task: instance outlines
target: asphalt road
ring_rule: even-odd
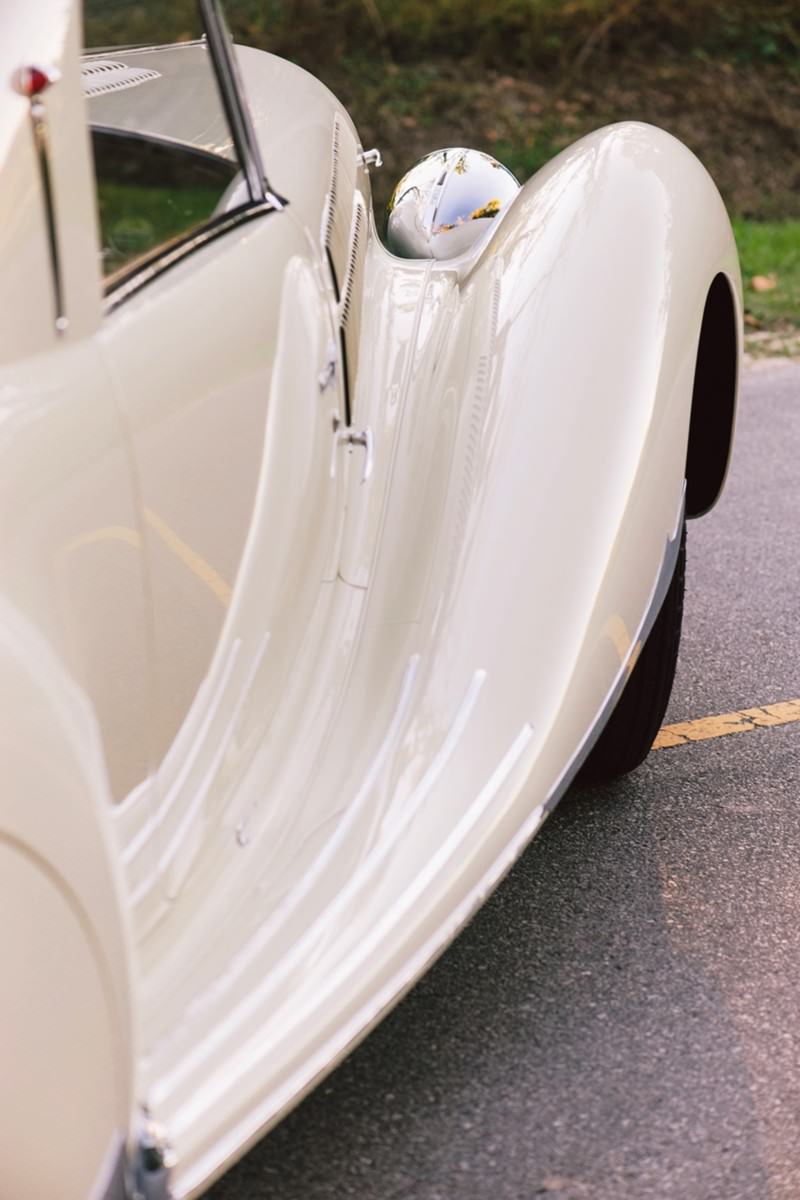
[[[423,981],[343,1065],[212,1190],[213,1200],[394,1200],[526,1200],[542,1196],[554,1200],[798,1200],[800,1185],[800,722],[658,750],[622,784],[571,793],[492,899]],[[678,722],[800,697],[797,645],[800,505],[800,362],[755,363],[745,375],[733,467],[724,499],[712,514],[690,526],[687,608],[679,667],[668,720]]]

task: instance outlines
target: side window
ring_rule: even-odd
[[[109,290],[144,265],[251,202],[252,197],[238,155],[216,79],[214,63],[200,18],[193,5],[169,5],[139,0],[86,0],[84,11],[84,43],[87,47],[81,69],[88,109],[95,168],[103,277]]]

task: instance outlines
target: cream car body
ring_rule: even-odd
[[[525,185],[487,237],[454,259],[399,260],[385,249],[372,222],[368,169],[350,119],[325,88],[298,68],[257,51],[237,49],[240,76],[268,177],[283,199],[103,297],[89,136],[95,57],[81,67],[80,9],[62,0],[14,1],[0,18],[2,225],[0,364],[0,556],[0,726],[5,772],[0,838],[4,987],[0,1001],[4,1081],[0,1149],[4,1194],[34,1200],[122,1196],[133,1184],[155,1195],[182,1197],[197,1194],[333,1065],[427,967],[501,877],[566,788],[621,689],[670,579],[683,519],[713,504],[724,477],[731,431],[741,302],[737,258],[725,210],[704,168],[670,135],[637,123],[606,128],[567,149]],[[55,294],[45,190],[27,99],[11,87],[15,70],[29,63],[53,64],[61,78],[42,95],[62,301]],[[178,80],[202,46],[103,55]],[[99,91],[96,110],[108,124],[133,91]]]

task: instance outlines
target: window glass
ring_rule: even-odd
[[[83,87],[87,100],[95,167],[103,276],[110,287],[158,253],[169,249],[203,226],[248,203],[249,195],[216,83],[212,59],[193,3],[170,5],[139,0],[86,0],[84,11],[84,39],[87,49],[82,64]]]

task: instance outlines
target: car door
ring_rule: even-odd
[[[178,891],[214,810],[228,791],[224,767],[239,715],[257,690],[262,712],[278,704],[286,666],[299,645],[322,584],[335,577],[345,471],[330,471],[334,421],[344,420],[334,322],[335,302],[320,251],[288,204],[269,193],[236,80],[236,67],[215,6],[202,4],[206,37],[147,49],[89,54],[83,69],[94,148],[108,309],[102,336],[104,357],[120,395],[135,459],[150,596],[156,699],[151,723],[156,774],[155,815],[129,813],[123,838],[133,897],[145,915]],[[106,17],[100,4],[96,34]],[[147,38],[163,42],[156,29]]]
[[[105,1196],[109,1173],[129,1133],[135,1042],[127,920],[109,843],[111,816],[148,777],[147,716],[150,706],[144,638],[146,625],[143,565],[130,458],[111,383],[95,339],[101,316],[89,154],[78,74],[78,11],[63,5],[13,6],[1,15],[0,72],[3,82],[0,163],[3,227],[0,267],[0,659],[0,759],[4,769],[0,814],[0,947],[5,973],[0,1005],[0,1058],[3,1064],[0,1149],[4,1196]]]
[[[95,340],[101,319],[88,143],[82,123],[80,86],[75,68],[79,41],[77,14],[66,12],[53,26],[20,21],[5,52],[18,71],[8,72],[5,99],[10,136],[0,159],[6,210],[0,342],[0,451],[2,455],[3,520],[0,524],[3,595],[41,631],[89,703],[101,737],[110,799],[119,803],[148,777],[147,714],[150,704],[144,633],[146,627],[141,549],[129,455],[112,385]],[[36,73],[19,64],[42,62],[50,64]]]

